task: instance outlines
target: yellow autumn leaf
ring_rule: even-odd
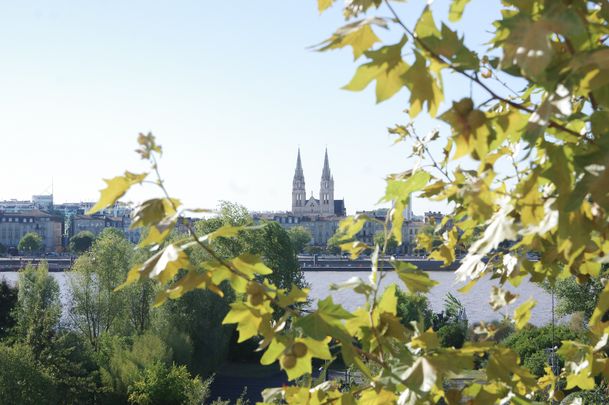
[[[119,199],[135,184],[139,184],[147,177],[148,173],[136,174],[126,171],[124,175],[104,180],[107,186],[106,188],[100,191],[101,194],[99,199],[95,205],[91,209],[86,212],[87,216],[93,214],[101,210],[114,204]]]
[[[535,307],[537,303],[534,299],[530,298],[530,299],[526,301],[517,308],[514,313],[514,320],[517,331],[521,329],[527,325],[531,317],[531,310]]]

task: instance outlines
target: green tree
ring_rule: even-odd
[[[14,311],[18,302],[18,288],[12,286],[4,279],[0,279],[0,340],[4,339],[8,335],[15,324]]]
[[[312,238],[311,232],[306,228],[302,226],[296,226],[291,228],[287,231],[296,253],[302,253],[307,245],[308,245]]]
[[[101,382],[99,369],[93,352],[82,336],[70,331],[66,331],[55,337],[43,351],[40,357],[39,367],[51,378],[58,398],[57,404],[73,405],[87,403],[94,403],[104,392]]]
[[[265,277],[279,288],[290,290],[293,284],[302,289],[307,285],[297,259],[296,252],[287,231],[275,222],[264,223],[263,228],[258,231],[249,232],[246,245],[246,252],[260,256],[266,266],[273,270],[272,274]]]
[[[49,376],[38,367],[33,354],[28,347],[24,346],[7,347],[7,346],[0,344],[0,396],[3,404],[10,405],[52,405],[57,404],[57,399],[53,382]]]
[[[553,328],[551,324],[541,327],[529,326],[508,336],[502,343],[504,345],[514,350],[518,355],[522,361],[523,365],[536,375],[541,377],[544,373],[544,369],[548,364],[549,353],[547,351],[555,347],[560,347],[562,341],[571,340],[586,341],[583,336],[563,325],[558,325]]]
[[[400,289],[396,289],[397,305],[397,315],[400,320],[405,326],[409,326],[411,322],[420,322],[425,330],[431,326],[433,313],[430,306],[429,301],[426,296],[418,293],[405,292]]]
[[[34,232],[27,232],[20,240],[18,246],[18,251],[28,254],[34,254],[40,252],[43,248],[43,239],[38,233]]]
[[[44,349],[48,348],[57,331],[61,315],[60,291],[58,283],[48,272],[47,264],[43,262],[36,267],[29,265],[19,272],[17,305],[14,314],[16,321],[15,330],[18,338],[31,348],[33,354],[37,360]]]
[[[392,236],[387,240],[386,253],[391,254],[395,254],[397,250],[398,246],[398,244],[394,236]],[[385,236],[383,232],[378,232],[374,235],[373,240],[374,244],[382,247],[385,243]]]
[[[163,335],[171,339],[180,333],[188,336],[187,343],[192,349],[186,363],[192,372],[203,376],[207,376],[214,372],[228,357],[229,346],[234,329],[232,326],[222,325],[222,321],[230,309],[230,303],[234,297],[230,291],[226,289],[227,297],[221,298],[208,291],[195,291],[179,300],[167,302],[161,310],[159,322],[162,330],[168,331]]]
[[[337,235],[333,235],[332,237],[328,239],[326,246],[326,249],[327,253],[335,255],[339,254],[341,250],[340,245],[342,242],[338,236]]]
[[[300,269],[295,250],[290,238],[289,233],[276,222],[264,222],[259,229],[242,231],[235,238],[218,238],[214,245],[216,253],[225,258],[237,256],[243,254],[255,254],[261,257],[265,265],[273,270],[273,274],[268,277],[273,283],[289,290],[293,284],[301,288],[306,285],[303,274]],[[246,208],[238,204],[223,201],[220,205],[219,213],[217,217],[197,222],[195,227],[197,235],[203,235],[217,230],[224,226],[250,227],[254,225],[253,220]],[[203,249],[197,249],[191,254],[194,262],[199,263],[209,260],[209,255]]]
[[[70,238],[69,245],[69,250],[77,254],[81,254],[85,252],[90,249],[93,244],[95,240],[95,236],[92,232],[88,231],[81,231],[75,235]]]
[[[598,303],[598,299],[604,288],[604,280],[608,273],[605,269],[599,276],[590,278],[581,282],[577,282],[574,278],[567,278],[562,280],[558,280],[553,286],[548,283],[544,284],[544,287],[548,293],[554,293],[557,300],[556,312],[559,317],[570,315],[581,312],[586,323],[589,320],[593,313]]]
[[[114,293],[115,288],[121,284],[131,266],[134,255],[133,245],[127,241],[122,233],[112,229],[106,229],[98,237],[89,251],[79,257],[71,270],[67,275],[70,293],[69,298],[68,315],[74,327],[84,335],[93,348],[98,349],[98,343],[100,335],[125,328],[129,310],[126,292]]]
[[[156,364],[170,365],[172,361],[172,353],[170,349],[161,338],[151,333],[135,336],[131,343],[119,336],[104,335],[100,340],[99,358],[101,378],[103,383],[111,393],[110,402],[123,402],[127,399],[129,387],[135,382],[142,371]]]

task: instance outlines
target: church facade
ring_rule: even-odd
[[[297,156],[296,165],[292,185],[292,202],[291,211],[281,212],[253,213],[254,221],[273,221],[277,222],[287,229],[299,226],[306,228],[311,234],[311,245],[322,247],[326,247],[328,241],[338,229],[340,221],[346,217],[346,212],[344,199],[335,199],[334,179],[331,173],[327,149],[326,148],[319,187],[319,198],[315,198],[313,190],[307,196],[305,179],[300,150],[299,148]],[[376,219],[376,221],[368,221],[357,236],[358,239],[371,245],[374,243],[374,235],[384,230],[384,222],[388,211],[387,207],[375,210],[357,212]],[[402,230],[404,245],[400,248],[400,252],[406,251],[414,245],[419,228],[425,224],[413,218],[410,202],[404,212],[404,222],[402,226]]]
[[[331,173],[330,169],[327,148],[325,152],[324,161],[320,183],[319,198],[315,198],[312,191],[307,199],[305,179],[299,148],[297,158],[296,167],[293,180],[292,189],[292,215],[299,217],[344,217],[346,214],[344,199],[335,199],[334,190],[334,179]]]

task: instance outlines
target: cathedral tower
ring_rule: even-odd
[[[293,180],[292,197],[292,214],[303,214],[306,201],[305,180],[301,162],[300,149],[298,149],[297,162],[294,176]]]
[[[320,201],[320,210],[322,214],[327,214],[331,215],[335,214],[334,203],[334,181],[330,171],[328,155],[326,147],[324,162],[321,179],[320,186],[319,203]]]

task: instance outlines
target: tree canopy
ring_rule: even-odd
[[[302,253],[307,245],[308,245],[312,238],[311,232],[306,228],[302,226],[296,226],[291,228],[287,231],[296,253]]]
[[[69,251],[79,254],[83,253],[90,249],[93,244],[95,240],[95,236],[92,232],[88,231],[81,231],[75,235],[70,238],[69,245]]]
[[[34,232],[27,232],[20,240],[18,246],[18,251],[28,254],[32,254],[40,252],[43,248],[43,239],[38,233]]]

